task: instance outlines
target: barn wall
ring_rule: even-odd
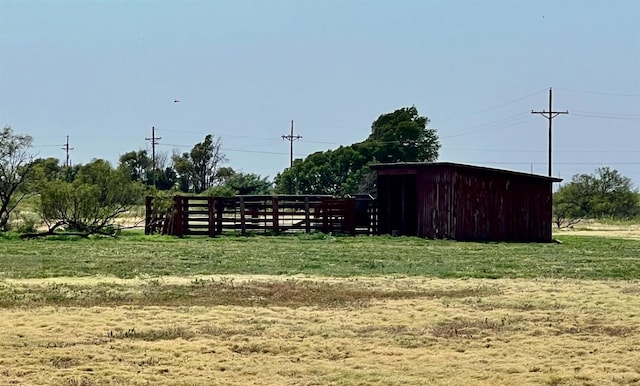
[[[455,184],[457,193],[455,200],[455,206],[454,210],[462,208],[467,215],[463,217],[463,226],[458,226],[459,238],[479,240],[540,241],[546,242],[551,241],[551,182],[533,179],[522,176],[501,175],[496,173],[488,174],[477,171],[465,171],[457,172]]]
[[[519,174],[474,168],[461,167],[453,164],[424,167],[378,169],[379,231],[381,233],[391,233],[395,229],[399,229],[401,219],[412,218],[404,211],[415,210],[415,227],[402,228],[409,234],[438,239],[513,241],[525,241],[548,242],[552,240],[552,180]],[[414,197],[405,192],[411,187],[402,176],[414,173],[416,177]],[[406,202],[415,199],[414,208]]]

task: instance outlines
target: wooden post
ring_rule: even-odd
[[[355,236],[356,232],[356,203],[355,198],[347,198],[345,202],[344,213],[344,219],[347,230],[350,235]]]
[[[216,218],[216,222],[217,234],[222,234],[222,221],[224,209],[224,200],[222,199],[216,199],[215,202]]]
[[[207,198],[208,220],[208,229],[209,237],[214,237],[216,234],[216,217],[215,205],[216,201],[214,197],[209,197]]]
[[[175,209],[173,229],[174,231],[174,235],[181,237],[184,235],[183,225],[184,227],[183,215],[182,196],[174,196],[174,207]]]
[[[245,197],[239,197],[240,218],[241,228],[241,234],[244,235],[246,234],[245,210],[244,198]]]
[[[377,235],[378,233],[378,200],[373,200],[370,206],[371,215],[370,219],[371,223],[371,235]]]
[[[323,198],[322,203],[322,216],[323,224],[322,229],[323,233],[329,233],[329,209],[328,200]]]
[[[406,218],[405,214],[406,210],[406,188],[407,180],[406,175],[402,175],[401,178],[401,213],[400,230],[400,234],[402,235],[406,235],[406,225],[405,227]]]
[[[310,217],[309,196],[305,196],[304,201],[305,221],[305,229],[306,233],[310,233],[311,230]]]
[[[152,209],[152,205],[153,197],[151,196],[146,196],[145,199],[145,235],[148,235],[154,233],[152,227],[152,222],[154,222],[153,218],[152,217],[153,210]]]
[[[279,233],[279,215],[278,210],[279,212],[278,203],[278,198],[274,196],[273,198],[272,196],[272,212],[273,230],[275,233]]]
[[[189,235],[189,198],[187,197],[182,197],[182,218],[181,220],[183,224],[182,227],[182,235]]]

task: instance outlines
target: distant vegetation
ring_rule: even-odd
[[[429,119],[419,114],[415,107],[405,107],[380,116],[371,124],[371,133],[364,141],[330,150],[314,153],[303,159],[295,160],[293,166],[279,173],[274,180],[252,173],[238,172],[225,164],[226,159],[220,139],[208,134],[188,152],[169,155],[161,152],[151,157],[146,150],[132,150],[121,155],[117,166],[98,158],[84,165],[62,165],[57,158],[35,159],[30,151],[32,137],[16,133],[7,125],[0,134],[0,231],[6,231],[13,227],[29,236],[48,235],[61,230],[84,236],[92,234],[112,234],[122,228],[117,219],[142,204],[145,194],[167,198],[180,193],[201,194],[211,196],[224,196],[279,193],[284,194],[329,194],[337,196],[358,193],[376,194],[376,175],[367,167],[372,163],[410,161],[436,161],[440,147],[436,130],[428,127]],[[604,218],[616,220],[628,220],[640,217],[640,195],[628,178],[604,166],[592,174],[577,175],[554,194],[553,222],[559,227],[571,226],[585,218]]]
[[[361,142],[331,150],[313,153],[304,159],[297,159],[292,166],[275,177],[276,192],[290,194],[328,194],[340,196],[357,193],[375,193],[375,175],[367,166],[374,163],[414,161],[427,162],[437,160],[440,146],[436,130],[428,127],[429,118],[420,115],[415,107],[400,108],[391,113],[381,115],[371,125],[371,133],[367,139]]]
[[[605,167],[597,169],[594,174],[583,174],[575,175],[570,182],[562,186],[554,195],[553,211],[554,215],[554,222],[558,228],[573,225],[587,218],[604,218],[618,220],[627,220],[637,218],[640,214],[640,194],[634,189],[630,179],[621,175],[615,170]]]

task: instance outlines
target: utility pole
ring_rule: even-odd
[[[69,146],[69,137],[67,134],[66,139],[66,143],[61,149],[65,151],[66,152],[66,156],[65,167],[69,167],[70,165],[69,151],[74,150],[74,148]]]
[[[568,114],[568,111],[558,112],[553,111],[552,104],[552,89],[550,86],[549,91],[549,111],[531,111],[532,114],[539,114],[548,119],[549,124],[548,129],[548,176],[551,177],[552,175],[552,120],[556,117],[561,114]]]
[[[293,143],[294,141],[302,138],[302,136],[298,135],[294,135],[294,122],[292,119],[291,124],[291,130],[289,135],[282,135],[282,139],[284,140],[288,140],[290,143],[290,167],[292,167],[293,163]]]
[[[155,151],[155,147],[158,143],[159,140],[163,138],[159,137],[155,137],[155,127],[152,127],[152,136],[150,137],[146,137],[145,140],[147,140],[151,142],[152,148],[152,164],[153,180],[153,184],[155,188],[156,186],[156,162]]]

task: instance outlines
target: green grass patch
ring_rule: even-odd
[[[444,278],[523,278],[546,277],[592,279],[634,279],[640,277],[640,241],[597,237],[559,236],[560,244],[461,242],[402,237],[359,237],[307,236],[256,237],[181,238],[130,235],[117,238],[69,238],[21,240],[10,235],[0,238],[0,278],[38,278],[92,276],[114,276],[119,278],[229,274],[311,275],[340,277],[393,275],[404,276],[426,276]]]

